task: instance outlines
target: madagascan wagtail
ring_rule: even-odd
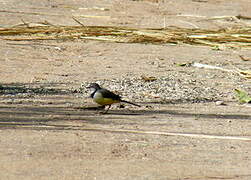
[[[108,106],[108,108],[105,112],[106,114],[111,106],[111,104],[123,102],[126,103],[136,106],[140,107],[140,105],[130,102],[123,100],[122,100],[120,96],[115,94],[112,92],[106,89],[102,88],[96,83],[91,83],[89,87],[86,88],[92,88],[93,90],[93,92],[91,94],[91,98],[97,103],[103,106]]]

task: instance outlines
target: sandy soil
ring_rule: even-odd
[[[0,100],[0,165],[1,179],[120,179],[190,180],[221,179],[251,180],[251,122],[250,107],[238,104],[232,91],[236,88],[250,92],[250,81],[235,74],[216,70],[177,66],[177,64],[195,62],[219,66],[228,69],[248,69],[251,65],[251,61],[244,61],[239,58],[240,54],[250,59],[251,51],[246,49],[230,49],[216,50],[209,47],[181,45],[124,44],[81,40],[69,41],[12,41],[0,40]],[[84,1],[41,1],[1,0],[0,5],[0,27],[8,27],[26,22],[48,22],[55,25],[78,25],[71,17],[76,17],[86,25],[109,25],[135,27],[160,28],[170,26],[210,29],[249,25],[251,21],[225,18],[209,20],[204,19],[216,16],[251,16],[251,3],[247,0],[172,0],[168,1],[148,0],[134,1],[130,0]],[[123,108],[115,104],[109,113],[104,115],[95,110],[85,110],[80,107],[96,105],[88,98],[88,91],[80,86],[97,81],[122,95],[128,100],[138,102],[143,107],[137,108],[127,105]],[[168,91],[168,95],[150,91],[152,87],[161,86]],[[141,75],[157,77],[156,82],[143,82]],[[225,105],[217,105],[216,101],[223,101]]]

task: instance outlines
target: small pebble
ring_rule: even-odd
[[[218,106],[222,105],[226,105],[224,101],[217,101],[214,103]]]

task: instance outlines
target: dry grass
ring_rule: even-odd
[[[227,29],[215,30],[193,29],[188,29],[175,27],[171,27],[158,29],[149,29],[129,28],[123,27],[101,26],[64,26],[42,25],[30,27],[27,23],[25,26],[16,27],[8,28],[1,28],[0,33],[1,39],[8,40],[18,41],[37,40],[62,40],[85,39],[108,41],[126,43],[145,43],[164,44],[168,43],[177,44],[183,44],[200,45],[216,47],[241,48],[251,48],[251,27],[242,27]]]

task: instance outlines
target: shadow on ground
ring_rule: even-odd
[[[0,85],[0,98],[5,100],[9,98],[8,95],[12,95],[11,99],[18,99],[17,94],[35,94],[41,99],[45,100],[45,104],[33,103],[33,97],[27,96],[31,99],[26,104],[4,103],[4,100],[0,104],[0,129],[19,128],[27,128],[36,129],[38,128],[47,130],[49,125],[54,124],[52,129],[71,129],[72,126],[70,122],[79,121],[84,124],[112,124],[114,125],[124,123],[124,124],[129,123],[126,121],[122,122],[110,121],[106,119],[126,119],[130,116],[138,117],[163,115],[167,115],[182,118],[185,120],[187,118],[201,118],[214,119],[229,120],[234,119],[251,120],[251,116],[243,114],[218,114],[193,112],[189,113],[181,110],[156,110],[149,108],[143,103],[145,105],[145,109],[137,110],[119,109],[115,110],[111,110],[106,114],[100,114],[101,110],[88,110],[75,107],[78,105],[67,106],[65,101],[60,101],[78,91],[73,91],[57,88],[54,87],[59,84],[39,84],[4,84]],[[56,96],[51,104],[46,104],[46,99]],[[56,125],[58,122],[68,122],[69,125]],[[157,102],[151,102],[148,104],[157,104]],[[150,118],[145,118],[145,121],[150,121]],[[139,123],[135,121],[135,126]],[[172,102],[168,103],[172,105]]]
[[[169,115],[184,118],[182,119],[194,117],[199,118],[197,117],[203,118],[228,120],[235,119],[247,120],[251,120],[251,115],[227,114],[210,114],[194,113],[190,113],[168,110],[127,110],[123,109],[119,110],[111,110],[106,114],[100,114],[100,111],[92,110],[82,110],[78,108],[70,107],[57,107],[53,106],[51,107],[42,107],[24,106],[26,107],[18,106],[6,106],[0,105],[0,129],[9,128],[17,128],[20,126],[32,126],[35,128],[36,125],[47,125],[47,123],[54,123],[62,121],[66,121],[70,122],[75,121],[81,121],[85,124],[116,124],[116,122],[107,121],[102,118],[106,117],[111,118],[124,119],[128,116],[140,116],[165,115]],[[136,121],[134,125],[138,124]],[[147,118],[146,121],[150,121]],[[121,121],[118,122],[121,124]]]
[[[57,87],[61,85],[66,85],[62,83],[31,83],[27,84],[19,83],[11,83],[9,84],[0,84],[0,95],[9,95],[24,94],[29,93],[29,94],[48,95],[60,95],[64,94],[75,93],[75,91],[68,90],[60,88]]]

